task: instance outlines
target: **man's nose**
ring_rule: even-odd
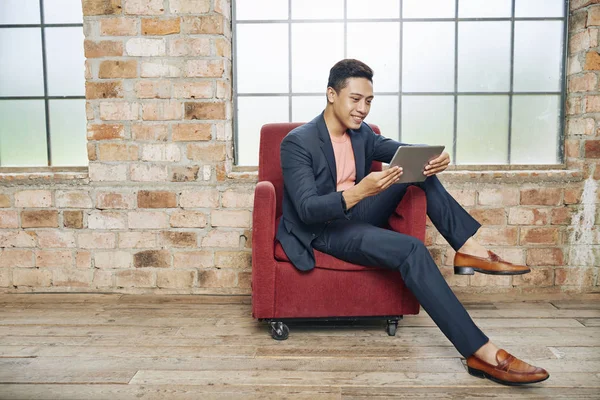
[[[368,109],[366,102],[362,101],[358,103],[357,111],[358,111],[362,114],[366,114]]]

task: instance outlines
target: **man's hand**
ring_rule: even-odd
[[[450,157],[447,152],[443,152],[442,154],[428,163],[425,168],[424,175],[429,176],[439,173],[443,171],[447,168],[450,163]]]
[[[349,209],[361,200],[367,197],[375,195],[383,191],[399,180],[403,172],[401,167],[395,166],[383,171],[372,172],[364,178],[356,185],[351,188],[344,191],[343,194],[347,209]]]

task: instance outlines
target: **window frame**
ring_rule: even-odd
[[[495,169],[502,170],[537,169],[548,169],[565,168],[565,150],[564,146],[566,121],[565,107],[567,94],[567,68],[570,0],[563,0],[563,17],[515,17],[516,0],[511,0],[511,17],[475,18],[459,18],[459,0],[454,0],[455,10],[453,18],[403,18],[403,0],[399,0],[399,18],[383,18],[347,19],[347,0],[343,0],[344,19],[292,19],[292,0],[288,0],[288,19],[248,20],[237,20],[236,11],[237,0],[232,0],[232,44],[233,118],[233,143],[234,164],[238,169],[251,167],[239,165],[239,148],[238,97],[288,97],[288,122],[302,122],[292,120],[293,96],[323,96],[326,91],[315,93],[292,93],[292,23],[344,23],[344,58],[347,58],[348,23],[363,22],[400,22],[400,41],[402,45],[404,22],[454,22],[454,90],[450,92],[402,92],[403,59],[402,46],[399,50],[399,88],[397,92],[374,92],[375,95],[398,95],[398,140],[402,141],[402,96],[453,96],[454,100],[453,119],[453,142],[457,144],[458,106],[458,96],[478,95],[482,96],[507,95],[509,99],[508,110],[508,143],[507,162],[503,164],[455,164],[457,147],[455,144],[451,155],[453,162],[452,169],[461,170],[486,170]],[[511,22],[509,91],[505,92],[458,92],[458,52],[459,22],[498,22]],[[237,78],[237,23],[254,24],[287,23],[288,31],[288,58],[289,72],[287,93],[238,93]],[[560,91],[552,92],[514,92],[515,23],[521,21],[563,21],[560,78]],[[557,164],[511,164],[511,159],[513,99],[514,95],[559,95],[558,128]]]

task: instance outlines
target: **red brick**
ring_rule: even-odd
[[[245,251],[216,251],[215,254],[215,266],[223,268],[241,268],[239,269],[251,268],[252,264],[252,253]]]
[[[565,156],[568,157],[579,158],[581,155],[581,140],[577,139],[566,139],[565,142]]]
[[[124,143],[99,143],[97,147],[98,147],[98,159],[102,161],[134,161],[138,160],[138,156],[139,150],[138,146]]]
[[[187,145],[187,155],[188,159],[195,161],[200,161],[204,163],[212,163],[220,161],[224,161],[226,156],[226,151],[225,144],[223,143],[197,144],[191,143]]]
[[[222,15],[214,14],[213,15],[197,16],[183,16],[181,28],[183,34],[223,34],[225,21]]]
[[[173,264],[174,268],[206,268],[214,266],[213,255],[212,251],[179,251],[174,253]]]
[[[23,190],[15,193],[15,207],[41,207],[50,207],[52,204],[52,193],[47,190]]]
[[[570,225],[573,212],[572,208],[564,207],[559,208],[552,209],[551,220],[551,225]]]
[[[578,204],[580,201],[583,190],[582,188],[565,188],[564,197],[564,204]]]
[[[521,205],[552,205],[557,206],[561,204],[562,190],[561,188],[536,188],[532,189],[522,189],[520,193],[520,201]]]
[[[18,212],[16,211],[0,211],[0,228],[2,229],[13,228],[18,228],[19,226],[19,219]]]
[[[211,217],[211,226],[216,227],[216,226],[233,227],[250,227],[251,223],[251,215],[250,211],[244,210],[212,210]]]
[[[132,132],[132,136],[134,140],[147,140],[166,141],[168,136],[168,129],[167,125],[157,124],[148,125],[144,124],[136,124],[131,127]]]
[[[137,196],[138,206],[140,208],[173,208],[177,207],[176,194],[172,192],[156,191],[139,191]]]
[[[600,158],[600,140],[586,140],[584,143],[584,157],[587,158]]]
[[[240,232],[230,231],[224,231],[213,229],[202,239],[201,247],[233,247],[237,248],[240,244]]]
[[[154,232],[137,232],[123,232],[119,233],[119,248],[148,248],[157,247],[158,243]]]
[[[509,209],[508,223],[511,225],[544,225],[548,224],[549,220],[549,209],[541,208],[535,208],[515,207]]]
[[[136,93],[137,97],[141,99],[148,98],[163,98],[167,99],[171,97],[171,82],[167,80],[160,80],[156,81],[148,80],[141,80],[136,83],[135,88]]]
[[[123,55],[123,43],[120,41],[108,41],[110,40],[96,42],[91,40],[84,40],[84,47],[85,57],[89,59],[91,58],[112,57],[117,57]]]
[[[134,264],[135,268],[167,268],[171,267],[171,253],[167,250],[148,250],[146,251],[142,251],[134,254]]]
[[[221,102],[207,102],[203,103],[197,102],[185,102],[185,119],[190,120],[221,120],[225,119],[225,103]]]
[[[586,287],[590,287],[594,285],[594,268],[567,267],[569,268],[557,268],[555,271],[555,279],[554,284],[558,286],[569,286]]]
[[[587,27],[587,20],[588,16],[587,14],[587,10],[584,10],[579,12],[573,13],[572,14],[569,20],[569,28],[571,31],[575,31],[579,30],[584,29]]]
[[[507,220],[506,212],[504,208],[496,208],[494,209],[473,209],[469,211],[470,215],[483,225],[505,225]]]
[[[37,210],[33,211],[29,210],[24,210],[21,214],[21,226],[24,228],[38,227],[36,228],[45,227],[58,227],[58,210]]]
[[[499,189],[483,189],[479,191],[478,196],[478,204],[483,205],[501,205],[505,206],[510,205],[517,205],[519,202],[519,190],[516,188],[510,188],[507,187]]]
[[[137,35],[137,27],[136,18],[110,18],[106,19],[100,19],[100,34],[104,36],[133,36]]]
[[[170,219],[170,225],[173,227],[201,228],[204,228],[206,225],[206,215],[201,212],[181,210],[178,210],[171,214]]]
[[[568,88],[569,92],[588,92],[593,91],[596,89],[598,82],[597,77],[595,73],[587,73],[580,76],[573,76],[569,78],[569,83]]]
[[[168,270],[157,270],[157,281],[156,285],[160,288],[183,289],[188,289],[194,286],[196,279],[194,271]]]
[[[588,13],[587,26],[595,26],[600,25],[600,6],[593,6],[588,9]],[[592,1],[591,3],[597,3],[596,1]]]
[[[116,60],[106,60],[101,62],[98,75],[100,79],[121,78],[133,78],[137,77],[137,60],[128,60],[124,61]]]
[[[11,206],[10,197],[9,199],[8,195],[2,194],[0,194],[0,208],[7,208]]]
[[[115,247],[115,234],[111,232],[95,232],[91,233],[87,232],[80,232],[77,237],[78,247],[85,249],[109,249]]]
[[[476,240],[483,245],[517,245],[517,240],[518,232],[516,227],[497,228],[481,227],[478,231],[475,236]]]
[[[37,232],[38,241],[38,245],[42,248],[71,248],[76,247],[74,234],[72,231],[50,230],[41,230]]]
[[[133,287],[137,288],[144,287],[153,287],[154,277],[154,271],[138,270],[127,270],[125,271],[117,271],[115,274],[115,281],[117,287]]]
[[[123,98],[123,90],[121,82],[109,81],[111,82],[86,82],[86,98],[89,99],[117,98]]]
[[[578,135],[592,135],[594,132],[595,123],[594,119],[590,118],[572,118],[567,121],[567,132],[569,136]]]
[[[198,281],[199,279],[198,286],[204,288],[229,288],[236,287],[237,279],[237,272],[233,270],[206,270],[199,272]]]
[[[34,266],[34,255],[32,250],[18,249],[10,249],[8,248],[3,250],[0,249],[0,268],[30,268]]]
[[[125,137],[125,133],[124,126],[119,124],[89,124],[87,131],[87,138],[90,140],[107,140],[122,139]]]
[[[521,275],[517,275],[513,277],[513,285],[518,286],[525,286],[544,287],[553,286],[554,278],[554,270],[551,268],[545,268],[533,268],[530,273],[525,274]]]
[[[73,259],[71,250],[36,250],[36,267],[71,267],[73,264]]]
[[[192,78],[196,77],[199,78],[218,78],[222,77],[225,69],[224,62],[221,60],[191,60],[186,62],[186,76]]]
[[[96,199],[98,209],[130,209],[134,208],[135,202],[135,195],[131,193],[102,192],[97,194],[97,201]]]
[[[180,198],[180,206],[184,208],[215,208],[219,206],[219,191],[208,188],[203,190],[185,190],[181,193]]]
[[[212,124],[198,123],[192,123],[190,124],[177,124],[173,125],[173,141],[206,141],[211,140],[212,136]]]
[[[582,97],[572,97],[567,99],[567,115],[578,115],[582,113]]]
[[[121,14],[122,10],[121,4],[121,0],[82,0],[82,5],[83,15],[87,16],[102,15],[110,15]]]
[[[13,285],[18,287],[23,286],[28,286],[37,288],[44,287],[50,287],[52,280],[52,271],[45,269],[13,269]]]
[[[564,258],[563,251],[558,248],[531,248],[527,250],[527,259],[526,263],[530,266],[560,266],[564,265]]]
[[[188,247],[197,248],[197,234],[193,232],[179,232],[167,231],[165,232],[161,232],[161,241],[162,247],[166,248],[177,247]]]
[[[142,119],[148,121],[155,121],[178,120],[183,118],[182,104],[180,102],[171,100],[158,100],[154,102],[143,104],[142,109]]]
[[[167,35],[180,33],[180,18],[145,18],[141,20],[142,22],[142,35]]]
[[[520,237],[521,237],[520,242],[521,245],[534,244],[558,244],[559,238],[559,232],[558,228],[551,227],[537,228],[530,228],[522,227]]]
[[[174,182],[190,182],[198,180],[198,175],[200,167],[198,166],[172,166],[171,169],[170,180]]]

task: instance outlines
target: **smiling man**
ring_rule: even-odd
[[[327,90],[327,104],[324,112],[310,122],[295,129],[286,136],[281,145],[281,159],[284,181],[283,215],[276,236],[290,260],[300,270],[309,270],[315,267],[313,248],[354,264],[394,269],[401,274],[405,283],[437,325],[467,361],[469,373],[509,385],[540,382],[550,377],[544,369],[527,364],[495,346],[475,324],[449,287],[424,244],[416,238],[383,228],[405,193],[409,184],[397,183],[403,171],[397,167],[378,172],[370,172],[372,161],[389,163],[398,147],[403,144],[374,133],[364,120],[368,115],[373,97],[372,69],[358,60],[346,59],[335,64],[331,70]],[[445,189],[435,174],[445,171],[451,160],[445,151],[425,167],[425,182],[414,183],[426,192],[428,217],[441,234],[457,252],[454,261],[455,273],[481,273],[501,275],[522,274],[530,271],[528,267],[508,263],[476,242],[473,237],[481,225],[462,208]]]

